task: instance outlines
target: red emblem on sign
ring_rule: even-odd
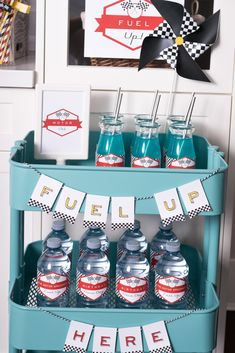
[[[118,0],[106,6],[104,6],[101,18],[95,18],[99,25],[95,32],[102,32],[103,36],[133,51],[141,48],[143,39],[153,31],[159,24],[163,22],[163,18],[159,16],[150,0]]]
[[[57,111],[47,115],[46,120],[43,121],[43,128],[45,128],[53,133],[62,137],[72,133],[76,131],[80,128],[82,128],[81,123],[83,123],[79,120],[79,116],[65,109],[61,109]]]

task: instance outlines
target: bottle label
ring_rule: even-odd
[[[37,287],[39,294],[50,300],[56,300],[67,293],[69,288],[69,273],[65,275],[63,275],[56,273],[50,272],[52,273],[45,274],[41,274],[38,270],[37,279]]]
[[[178,159],[174,159],[167,156],[166,159],[166,166],[167,168],[188,169],[194,169],[195,167],[195,160],[191,159],[187,157],[185,157]]]
[[[162,257],[163,253],[154,252],[153,250],[150,250],[150,269],[153,270],[156,266],[161,257]]]
[[[116,293],[118,297],[119,297],[128,303],[134,304],[135,303],[142,300],[147,296],[148,290],[148,279],[147,277],[141,278],[134,277],[129,277],[125,278],[118,275],[116,277]]]
[[[96,154],[96,166],[111,167],[124,167],[125,163],[125,161],[124,156],[120,155],[110,154],[104,155]]]
[[[146,156],[141,158],[137,158],[133,156],[132,155],[131,161],[132,159],[132,165],[130,165],[134,168],[160,168],[160,159],[154,159],[150,157]]]
[[[90,300],[90,301],[94,301],[100,298],[106,294],[108,290],[109,284],[109,280],[108,275],[101,275],[93,273],[94,274],[84,275],[78,271],[77,273],[77,281],[76,290],[78,294]]]
[[[165,277],[157,275],[155,275],[155,294],[160,298],[171,304],[173,304],[182,300],[185,296],[187,292],[187,277],[180,278],[174,277],[168,276],[170,277]]]

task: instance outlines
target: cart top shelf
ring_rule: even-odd
[[[41,173],[63,182],[67,186],[91,194],[114,196],[134,196],[138,198],[153,196],[154,193],[170,189],[195,180],[205,178],[218,169],[220,171],[202,183],[212,207],[212,211],[201,215],[217,215],[223,213],[223,198],[224,176],[226,170],[228,166],[219,150],[217,146],[211,146],[209,142],[203,137],[199,136],[194,136],[194,142],[197,159],[197,169],[191,170],[171,170],[163,168],[156,169],[130,168],[130,156],[126,155],[126,167],[120,168],[104,168],[95,166],[95,150],[98,139],[98,132],[90,132],[89,155],[89,159],[84,161],[72,160],[67,160],[65,165],[56,165],[56,160],[38,160],[34,158],[34,133],[30,132],[23,141],[17,141],[15,145],[12,149],[10,164],[11,164],[11,186],[10,184],[11,195],[10,199],[11,207],[18,210],[39,210],[41,209],[29,207],[27,203],[37,182],[39,176],[35,169]],[[157,214],[158,212],[154,199],[138,200],[136,203],[136,213],[143,214]],[[131,134],[127,133],[124,136],[126,150],[130,152]],[[160,139],[161,145],[164,139],[164,134],[160,134]]]

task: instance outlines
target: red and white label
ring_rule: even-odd
[[[151,250],[150,251],[150,267],[152,271],[156,266],[158,262],[162,256],[163,255],[162,253],[158,253]]]
[[[61,137],[65,136],[74,132],[82,128],[82,123],[79,119],[79,116],[65,109],[60,109],[60,110],[53,112],[52,113],[47,115],[45,120],[43,122],[43,128],[44,128],[53,133]]]
[[[159,297],[163,299],[167,302],[171,304],[175,303],[181,300],[185,295],[187,291],[187,277],[183,278],[171,277],[172,276],[166,277],[156,276],[155,283],[155,294]]]
[[[114,154],[109,154],[105,155],[97,155],[96,158],[96,166],[111,167],[124,167],[125,162],[123,156],[119,156]]]
[[[37,282],[37,286],[40,294],[47,298],[51,300],[56,300],[60,297],[66,293],[69,287],[69,274],[65,275],[64,275],[59,274],[51,272],[53,273],[43,274],[38,274]]]
[[[132,167],[135,168],[160,168],[160,160],[158,159],[154,159],[147,156],[146,157],[138,158],[132,157]]]
[[[82,274],[78,272],[77,275],[77,293],[84,297],[88,298],[89,300],[94,301],[100,298],[104,295],[105,295],[108,289],[109,285],[109,280],[108,275],[101,275],[97,274],[83,275]]]
[[[195,167],[195,160],[191,159],[187,157],[184,157],[177,160],[171,159],[173,158],[166,157],[166,164],[168,168],[187,169],[194,169]]]
[[[116,294],[127,302],[132,304],[142,300],[147,295],[148,289],[148,280],[145,276],[145,278],[138,278],[133,276],[133,277],[124,278],[117,275],[116,282]]]

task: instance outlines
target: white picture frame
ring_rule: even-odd
[[[89,133],[90,97],[90,85],[57,85],[42,84],[36,86],[36,117],[37,121],[35,135],[35,157],[42,159],[56,159],[58,164],[63,164],[66,159],[76,159],[81,160],[88,159]]]

